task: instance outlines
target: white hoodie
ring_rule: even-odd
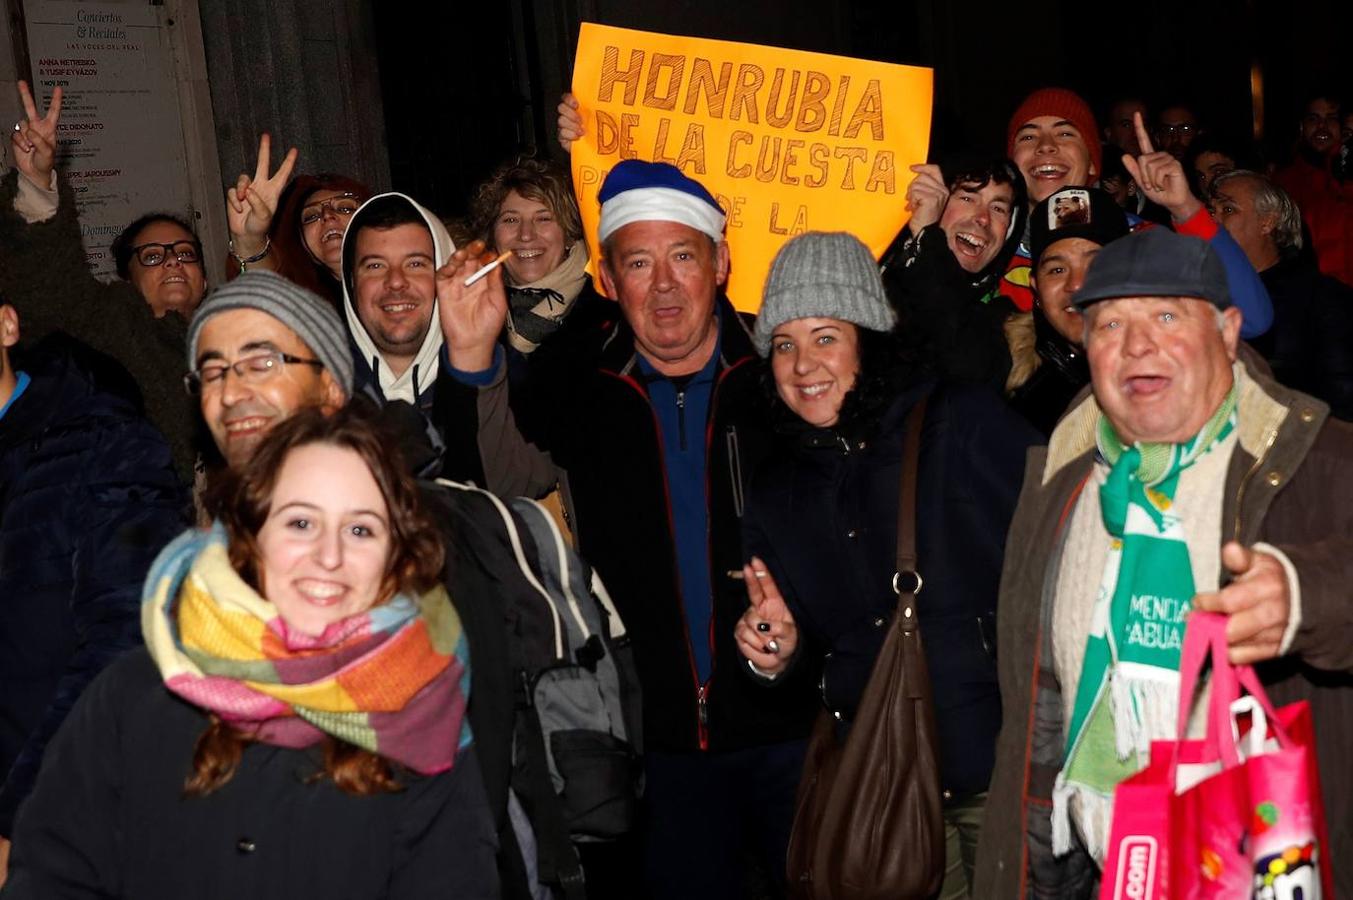
[[[435,267],[440,268],[456,250],[447,229],[438,218],[407,195],[391,192],[372,197],[355,212],[344,236],[343,281],[344,310],[348,327],[362,359],[374,372],[381,392],[387,400],[403,400],[417,406],[419,396],[431,389],[437,377],[443,338],[438,315],[438,305],[434,297],[431,321],[428,332],[411,365],[398,378],[394,375],[358,317],[349,287],[353,280],[351,266],[355,259],[349,261],[348,242],[356,240],[356,234],[367,207],[376,201],[391,197],[403,199],[423,218],[433,238]]]

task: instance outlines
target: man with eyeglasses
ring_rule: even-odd
[[[301,409],[313,406],[330,413],[344,405],[353,392],[353,369],[346,332],[333,309],[316,296],[268,271],[249,271],[215,293],[197,310],[186,337],[191,370],[184,380],[189,393],[197,398],[202,417],[228,467],[244,465],[269,429]]]
[[[126,376],[101,355],[59,333],[34,342],[26,331],[28,304],[0,304],[0,686],[0,884],[4,880],[15,812],[34,782],[47,744],[85,688],[110,661],[140,642],[140,593],[147,569],[161,548],[186,525],[186,493],[173,471],[170,447],[115,384]]]
[[[1292,162],[1276,173],[1275,180],[1297,204],[1310,234],[1312,247],[1320,271],[1353,286],[1353,187],[1342,175],[1342,102],[1330,92],[1319,92],[1304,103],[1298,125],[1298,138]]]
[[[1161,150],[1169,153],[1178,160],[1182,160],[1190,145],[1204,130],[1195,112],[1187,104],[1175,104],[1163,108],[1158,117],[1155,128],[1155,139],[1157,147]]]
[[[196,456],[192,408],[177,383],[187,322],[205,293],[206,282],[200,247],[188,224],[168,214],[147,215],[130,224],[111,245],[119,280],[105,284],[89,272],[71,185],[55,171],[56,138],[61,106],[61,89],[54,90],[49,110],[41,117],[26,83],[18,87],[26,116],[11,134],[11,148],[16,170],[0,180],[0,246],[4,246],[4,265],[0,267],[0,293],[24,306],[25,332],[34,339],[60,330],[118,362],[130,377],[133,400],[143,405],[148,418],[169,440],[180,479],[192,481]]]

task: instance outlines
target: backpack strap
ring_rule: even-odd
[[[524,497],[517,497],[511,501],[513,511],[522,516],[532,537],[535,541],[539,553],[543,554],[549,550],[553,551],[554,570],[558,573],[559,588],[565,599],[581,636],[580,644],[586,642],[592,635],[573,589],[570,552],[553,518],[537,501]]]
[[[565,652],[562,621],[560,612],[554,600],[536,576],[535,571],[527,559],[514,516],[504,503],[496,495],[473,486],[438,478],[435,483],[453,489],[476,492],[487,497],[492,503],[502,519],[515,556],[524,578],[542,596],[551,612],[555,637],[555,659],[564,659]]]

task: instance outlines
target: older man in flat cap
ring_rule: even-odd
[[[1097,897],[1116,784],[1146,765],[1151,740],[1176,738],[1179,650],[1189,609],[1225,612],[1232,662],[1256,665],[1275,703],[1308,699],[1317,722],[1322,785],[1334,860],[1353,858],[1353,782],[1345,759],[1353,734],[1353,512],[1353,432],[1316,399],[1288,390],[1236,358],[1242,314],[1232,305],[1222,264],[1206,242],[1157,228],[1116,240],[1100,251],[1072,303],[1082,311],[1093,392],[1061,420],[1046,450],[1033,450],[1008,544],[999,613],[1001,657],[1001,685],[1005,711],[990,799],[978,862],[976,897]],[[1353,868],[1337,872],[1340,895],[1353,893]],[[1149,592],[1155,603],[1131,602]]]

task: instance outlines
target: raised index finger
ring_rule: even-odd
[[[1154,152],[1154,148],[1148,131],[1146,128],[1140,111],[1133,112],[1133,120],[1141,155],[1146,155]]]
[[[25,114],[29,121],[35,122],[39,119],[31,89],[26,81],[20,80],[18,83],[18,87]]]

